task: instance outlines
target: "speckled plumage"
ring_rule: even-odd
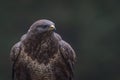
[[[21,40],[12,47],[10,56],[13,64],[13,79],[16,80],[73,80],[73,67],[75,60],[75,53],[71,46],[66,42],[56,33],[52,30],[50,30],[40,26],[47,26],[45,25],[51,26],[49,25],[54,25],[54,23],[48,20],[39,20],[33,24],[28,31],[28,32],[21,37]],[[37,29],[36,29],[37,27],[35,26],[39,26],[41,28]]]

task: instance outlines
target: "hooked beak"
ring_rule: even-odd
[[[56,30],[55,26],[53,25],[52,24],[49,28],[50,32],[52,30]]]

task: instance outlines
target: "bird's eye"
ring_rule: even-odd
[[[43,28],[44,29],[48,27],[48,25],[41,25],[43,26],[40,25],[36,27],[39,28]]]
[[[42,28],[44,29],[48,27],[48,25],[43,25]]]

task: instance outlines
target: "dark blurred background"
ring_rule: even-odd
[[[24,33],[26,33],[30,25],[37,20],[45,18],[45,19],[49,19],[56,23],[57,30],[56,32],[60,34],[64,40],[65,40],[70,43],[75,50],[77,55],[77,61],[75,67],[75,80],[120,80],[120,0],[58,0],[60,1],[54,0],[0,0],[0,80],[11,80],[11,67],[9,55],[11,47],[17,42]]]

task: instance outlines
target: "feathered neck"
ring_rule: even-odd
[[[32,46],[32,45],[40,45],[43,42],[46,41],[46,39],[49,39],[52,38],[54,35],[53,35],[54,33],[53,32],[47,32],[48,33],[34,34],[34,33],[26,33],[25,35],[22,36],[21,40],[23,42],[24,45],[31,45]],[[27,46],[30,47],[30,46]],[[31,44],[33,44],[31,45]]]
[[[49,34],[42,35],[41,37],[31,35],[27,35],[26,33],[26,38],[24,35],[25,39],[24,37],[22,41],[24,46],[25,46],[24,49],[25,52],[33,58],[31,59],[36,59],[40,62],[43,62],[44,59],[46,63],[47,60],[48,62],[48,56],[51,57],[56,53],[57,53],[57,49],[59,48],[58,41],[60,38],[57,37],[55,33],[51,33],[51,35]]]
[[[30,32],[26,33],[27,37],[26,35],[26,39],[34,40],[35,41],[39,40],[39,41],[44,39],[47,38],[51,37],[53,34],[53,32],[49,31],[50,32],[37,33]]]

